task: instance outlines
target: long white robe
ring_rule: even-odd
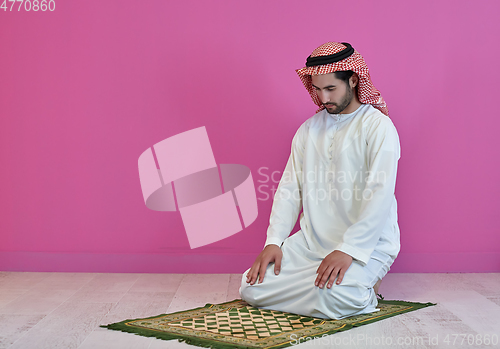
[[[262,308],[280,310],[310,316],[337,319],[376,311],[377,300],[372,286],[386,274],[400,250],[400,234],[397,218],[397,202],[394,194],[398,161],[400,157],[400,146],[398,133],[390,118],[369,104],[362,104],[355,112],[348,114],[329,114],[325,109],[307,120],[300,126],[293,138],[290,156],[274,197],[265,246],[275,244],[281,247],[283,254],[282,267],[279,275],[274,275],[274,263],[268,266],[263,283],[246,284],[247,270],[242,277],[240,296],[249,303]],[[334,250],[341,250],[354,258],[340,285],[333,284],[332,289],[315,287],[316,271],[323,259]],[[301,210],[300,230],[289,237]]]

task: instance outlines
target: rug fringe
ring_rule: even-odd
[[[231,344],[218,343],[214,343],[213,340],[207,340],[194,337],[187,337],[179,335],[155,332],[150,330],[143,330],[135,328],[130,328],[125,325],[120,323],[106,325],[102,325],[99,327],[106,328],[112,330],[120,331],[142,336],[145,337],[152,337],[163,340],[176,340],[179,342],[184,342],[187,344],[194,345],[200,347],[215,349],[233,349],[236,347]]]

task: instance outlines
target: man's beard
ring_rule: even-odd
[[[341,102],[340,105],[336,105],[328,106],[328,104],[324,104],[325,107],[328,113],[333,114],[339,114],[349,106],[353,98],[353,94],[352,89],[348,86],[345,97],[344,98]],[[330,109],[334,106],[336,106],[336,108],[332,110]],[[330,110],[328,108],[329,106]]]

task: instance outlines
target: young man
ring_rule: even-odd
[[[293,138],[290,156],[274,197],[265,247],[251,268],[243,274],[240,292],[241,298],[253,306],[322,318],[338,319],[377,311],[376,289],[399,253],[400,247],[400,234],[397,218],[397,202],[394,194],[398,161],[400,157],[400,145],[397,131],[388,115],[388,109],[380,93],[372,84],[368,69],[361,55],[347,43],[329,42],[316,49],[307,60],[305,67],[296,71],[315,103],[320,107],[315,115],[308,119],[301,125]],[[300,230],[289,237],[301,209]]]

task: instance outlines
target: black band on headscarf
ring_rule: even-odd
[[[309,67],[313,66],[324,65],[340,61],[350,56],[354,53],[354,49],[352,47],[349,43],[345,43],[341,43],[347,47],[343,50],[334,54],[325,56],[319,56],[313,57],[309,56],[306,61],[306,66]]]

